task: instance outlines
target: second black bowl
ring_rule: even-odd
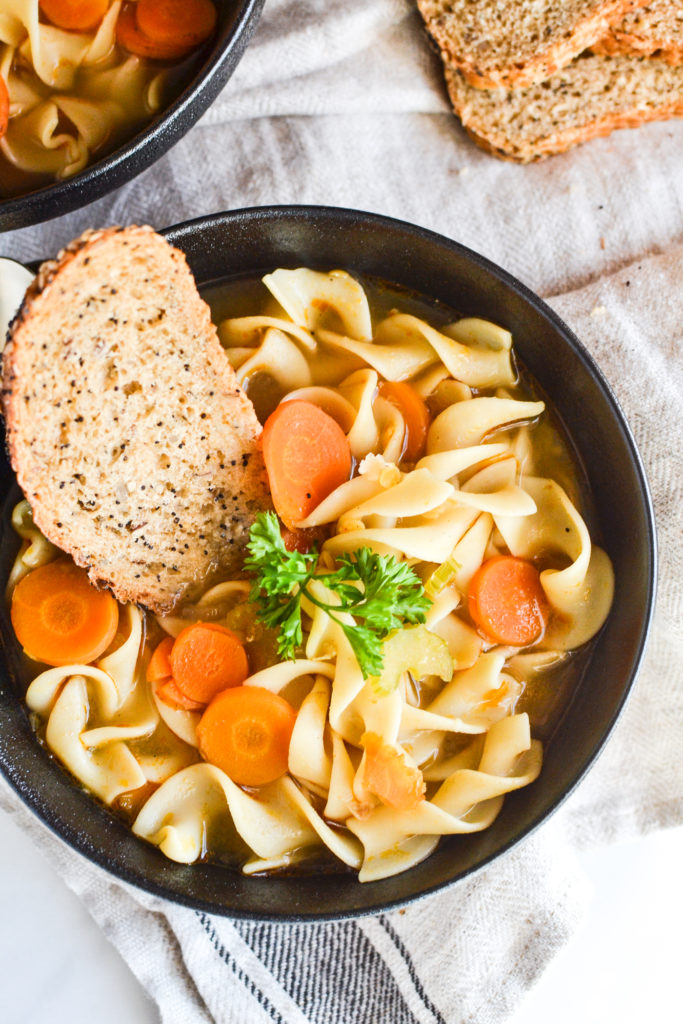
[[[234,71],[256,27],[265,0],[215,0],[218,11],[218,25],[214,39],[204,47],[204,57],[182,92],[135,135],[106,156],[95,161],[73,177],[33,190],[17,197],[0,201],[0,231],[16,229],[59,216],[86,205],[117,188],[140,173],[157,160],[190,129],[211,104]]]

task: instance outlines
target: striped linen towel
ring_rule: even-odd
[[[430,50],[414,7],[408,0],[349,0],[342,6],[319,0],[269,0],[255,39],[231,82],[198,126],[154,167],[119,191],[67,217],[0,237],[0,254],[28,261],[51,253],[88,226],[147,221],[158,227],[215,210],[267,203],[306,202],[355,207],[395,215],[439,231],[493,258],[545,296],[591,350],[617,393],[645,458],[660,526],[661,574],[655,629],[636,691],[606,751],[587,780],[547,825],[491,867],[452,889],[392,914],[337,924],[271,925],[212,918],[132,890],[83,860],[35,821],[3,783],[0,804],[33,836],[157,1002],[164,1024],[259,1024],[267,1021],[288,1024],[492,1024],[506,1019],[578,925],[590,897],[575,851],[683,821],[683,789],[677,752],[683,719],[682,587],[680,397],[682,390],[680,292],[683,269],[683,132],[679,123],[657,124],[599,140],[543,164],[522,168],[497,162],[472,146],[447,110],[438,61]]]

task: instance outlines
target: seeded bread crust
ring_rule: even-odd
[[[683,68],[674,69],[663,61],[650,58],[611,57],[584,55],[542,85],[525,90],[481,90],[473,88],[455,67],[446,66],[446,80],[453,107],[471,138],[486,151],[505,160],[526,163],[566,151],[572,146],[621,128],[635,128],[647,122],[683,115]]]
[[[94,584],[108,586],[120,601],[133,601],[165,613],[183,599],[190,599],[219,572],[231,572],[239,566],[254,514],[271,504],[259,442],[261,429],[252,406],[238,384],[183,255],[147,226],[89,231],[41,268],[11,328],[3,359],[3,406],[9,455],[19,483],[31,505],[36,524],[49,539],[87,569]]]
[[[443,61],[459,71],[469,84],[480,89],[523,89],[547,79],[606,34],[610,26],[631,11],[643,5],[648,0],[570,0],[561,4],[553,0],[416,0],[429,32],[440,50]]]
[[[683,4],[678,0],[654,0],[645,7],[630,14],[618,24],[611,27],[604,37],[590,47],[593,53],[611,56],[625,54],[644,56],[656,56],[672,66],[677,66],[683,63]]]

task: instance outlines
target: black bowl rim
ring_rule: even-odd
[[[196,73],[192,80],[175,100],[158,115],[153,122],[107,156],[87,166],[83,171],[63,181],[43,186],[31,192],[0,201],[0,231],[15,230],[52,219],[95,201],[140,174],[169,150],[196,122],[208,108],[226,83],[255,31],[265,0],[234,0],[239,9],[229,35]]]
[[[646,609],[630,672],[617,703],[599,741],[584,760],[570,785],[560,793],[545,813],[480,862],[453,879],[427,887],[407,899],[379,902],[372,902],[372,887],[368,885],[368,906],[356,911],[275,914],[246,912],[174,893],[170,894],[164,886],[133,871],[108,862],[104,851],[91,849],[79,831],[60,825],[52,807],[44,804],[36,790],[23,787],[13,778],[12,766],[0,758],[0,772],[23,801],[49,829],[79,853],[118,879],[153,895],[196,910],[222,917],[284,923],[320,923],[362,918],[408,906],[473,877],[527,839],[554,814],[577,788],[604,749],[628,701],[641,666],[654,614],[657,579],[657,544],[654,511],[649,487],[642,460],[629,426],[612,389],[591,355],[562,319],[539,297],[515,277],[488,259],[458,242],[419,226],[379,214],[338,207],[289,205],[250,207],[203,216],[168,227],[161,232],[171,243],[182,249],[183,239],[211,225],[298,218],[313,219],[323,226],[356,226],[360,223],[411,236],[461,255],[512,289],[554,327],[575,352],[587,373],[596,380],[614,416],[632,461],[640,487],[639,495],[647,528],[646,546],[649,566]]]

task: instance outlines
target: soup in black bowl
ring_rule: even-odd
[[[306,601],[322,594],[310,589],[302,607],[307,644],[305,668],[307,694],[282,693],[308,718],[308,732],[288,768],[322,824],[314,832],[357,868],[358,838],[365,850],[361,874],[366,886],[320,862],[300,875],[290,873],[295,858],[245,857],[251,871],[279,873],[245,878],[215,861],[227,849],[225,820],[203,817],[198,830],[171,791],[187,773],[224,768],[212,740],[216,734],[207,693],[189,690],[173,659],[195,613],[156,620],[171,636],[171,660],[183,694],[201,705],[182,713],[199,716],[199,754],[128,808],[136,832],[160,846],[177,862],[213,858],[183,867],[143,843],[67,778],[34,740],[11,686],[4,696],[25,737],[2,762],[24,796],[66,838],[102,862],[102,827],[111,835],[106,862],[120,876],[177,900],[223,913],[265,917],[333,917],[374,911],[409,900],[465,876],[522,837],[556,806],[590,765],[619,712],[642,651],[651,602],[653,549],[648,496],[630,436],[598,373],[564,326],[515,281],[455,244],[396,222],[342,210],[254,210],[207,219],[171,231],[214,305],[228,353],[267,424],[263,444],[276,509],[286,526],[315,531],[327,572],[338,568],[341,555],[368,542],[380,559],[403,555],[428,596],[427,629],[406,613],[407,629],[385,629],[385,666],[368,661],[369,640],[356,660],[379,706],[400,694],[388,668],[422,686],[423,696],[410,695],[402,679],[403,713],[412,729],[398,752],[385,715],[359,706],[323,711],[317,731],[334,726],[331,741],[351,747],[353,814],[343,817],[350,839],[328,804],[340,801],[343,788],[325,781],[325,743],[315,750],[315,707],[330,701],[324,630]],[[293,509],[273,484],[271,417],[306,406],[343,423],[344,403],[356,409],[346,430],[355,467],[341,506],[323,515],[324,501]],[[265,337],[250,346],[243,333],[256,293],[246,279],[281,267],[268,279],[282,309],[296,317],[296,300],[313,283],[314,337],[338,354],[321,362],[291,354],[286,380],[264,356]],[[617,579],[612,611],[593,582],[592,624],[577,636],[557,581],[571,577],[583,557],[575,537],[564,550],[556,535],[546,549],[529,541],[554,532],[582,533],[557,490],[587,508],[586,495],[592,493],[591,531],[606,537],[599,579]],[[525,563],[535,584],[544,578],[555,615],[539,592],[533,613],[498,619],[484,578],[507,562]],[[361,324],[342,323],[344,308],[328,288],[357,287],[359,278],[370,295],[375,346],[369,353]],[[457,775],[460,827],[431,854],[440,825],[410,828],[409,815],[454,813],[438,794]],[[517,746],[507,765],[498,733],[522,726],[528,712],[545,748],[541,775],[538,740]],[[617,468],[606,485],[588,440],[597,426]],[[267,654],[263,666],[252,664],[248,684],[273,692],[268,674],[292,667]],[[394,382],[403,381],[427,410],[420,440],[420,413],[410,412]],[[531,421],[544,412],[541,394],[555,410],[550,428],[508,427],[512,421]],[[458,712],[453,687],[472,691],[477,670],[484,673],[480,695]],[[509,360],[509,333],[538,387],[519,377]],[[457,343],[434,359],[421,342],[441,345],[428,321]],[[25,677],[15,644],[7,643],[8,663],[22,693]],[[468,522],[454,526],[446,504],[465,505]],[[644,581],[640,595],[620,588],[621,574]],[[366,440],[372,417],[358,417],[365,400],[374,411],[377,437]],[[420,648],[390,654],[390,645],[405,635]],[[529,676],[530,658],[547,670],[539,687]],[[220,618],[239,632],[232,598]],[[41,793],[30,783],[30,762],[41,765]],[[631,501],[613,503],[614,487],[630,487]],[[9,529],[5,538],[6,569],[17,547]],[[464,452],[476,460],[456,472],[450,463]],[[480,788],[485,776],[506,780],[495,792]],[[537,527],[520,535],[511,522],[518,516]],[[597,634],[579,658],[560,657]],[[479,800],[461,790],[476,775]],[[455,743],[446,719],[461,715]],[[235,778],[247,792],[265,780]],[[469,367],[451,365],[459,344]],[[596,417],[592,426],[581,411],[587,399]],[[350,269],[352,277],[326,273],[339,265]],[[518,487],[521,464],[534,470]],[[40,714],[40,702],[29,689],[29,705]],[[332,441],[325,473],[338,457]],[[325,500],[339,503],[339,493],[329,488]],[[458,608],[457,591],[468,596],[465,609]],[[498,419],[480,420],[494,406]],[[448,330],[456,310],[460,329]],[[530,588],[517,581],[517,598]],[[533,494],[536,509],[522,509]],[[76,806],[85,814],[76,829]],[[562,387],[554,376],[563,364]]]

